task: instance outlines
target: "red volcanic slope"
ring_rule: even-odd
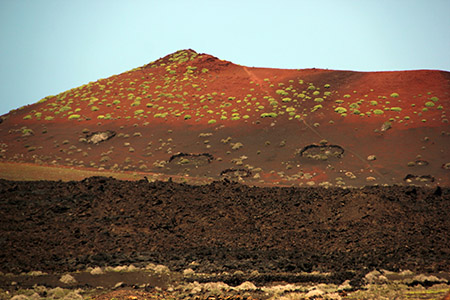
[[[3,161],[25,162],[163,173],[217,178],[222,171],[231,168],[247,168],[253,175],[244,181],[298,184],[320,184],[360,185],[370,183],[402,183],[406,175],[411,174],[407,183],[450,184],[447,166],[449,160],[449,129],[446,114],[450,100],[450,72],[425,70],[397,72],[355,72],[312,69],[290,70],[245,67],[191,50],[182,50],[136,69],[72,89],[55,96],[49,96],[32,105],[15,110],[4,116],[0,131]],[[178,152],[197,154],[207,152],[215,157],[207,167],[198,165],[185,168],[178,166],[167,167],[170,156]],[[117,136],[107,142],[94,146],[83,143],[83,136],[90,132],[107,129],[116,131]],[[345,149],[344,157],[333,157],[332,148],[317,148],[309,155],[300,155],[303,148],[321,142],[325,145],[336,144]],[[367,155],[375,155],[376,160],[366,160]],[[232,147],[238,142],[245,146]]]

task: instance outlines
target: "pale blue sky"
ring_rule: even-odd
[[[10,110],[98,79],[108,77],[148,63],[177,50],[191,48],[201,53],[207,53],[232,62],[248,66],[286,68],[326,68],[330,69],[368,71],[426,69],[450,70],[450,0],[223,0],[6,0],[0,0],[0,116]]]

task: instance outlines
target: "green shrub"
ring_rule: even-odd
[[[96,106],[93,106],[91,109],[91,111],[97,111],[100,109]]]
[[[371,103],[370,104],[374,106],[378,105],[378,102],[374,100],[369,102]]]
[[[33,135],[34,133],[35,132],[31,129],[27,128],[23,128],[22,130],[22,134],[25,136]]]
[[[70,111],[71,109],[71,107],[69,106],[64,106],[60,108],[59,112],[61,112]]]
[[[318,110],[319,109],[323,108],[324,107],[320,104],[316,105],[311,109],[311,112],[314,112]]]
[[[425,103],[425,106],[430,107],[436,106],[434,105],[436,104],[432,101],[429,101]]]
[[[54,119],[54,117],[52,116],[47,116],[44,118],[46,121],[50,121]]]
[[[392,111],[401,112],[402,110],[402,108],[398,107],[391,107],[390,110]]]
[[[439,100],[439,98],[434,96],[435,97],[431,97],[430,100],[434,102],[440,101]]]
[[[48,99],[48,97],[46,97],[42,99],[37,102],[38,103],[43,103],[47,101]]]
[[[282,102],[290,102],[292,99],[288,97],[284,98],[283,97]]]
[[[340,113],[338,114],[343,114],[347,112],[347,109],[343,107],[337,107],[336,109],[335,107],[335,112]]]
[[[188,114],[184,116],[184,119],[187,120],[192,118],[192,116]]]
[[[27,115],[22,118],[25,120],[27,120],[32,118],[32,116],[31,115]]]
[[[285,96],[289,95],[289,93],[281,89],[277,89],[279,90],[276,90],[276,94],[283,96]]]
[[[264,118],[268,117],[275,118],[278,116],[276,113],[272,112],[273,113],[263,113],[262,112],[261,117]]]
[[[208,124],[212,124],[216,123],[216,120],[212,119],[208,121]]]
[[[324,88],[330,88],[330,84],[326,84],[325,83]]]
[[[380,109],[375,109],[373,112],[374,114],[379,115],[384,114],[384,111]]]
[[[399,96],[399,94],[394,92],[394,94],[393,92],[390,96],[394,98],[400,97]]]
[[[350,94],[346,94],[342,97],[346,98],[350,98],[352,96]]]
[[[323,98],[315,98],[314,101],[320,103],[324,101]]]
[[[75,119],[79,119],[81,116],[77,114],[73,114],[69,116],[68,119],[70,120]]]
[[[134,115],[140,115],[144,113],[145,111],[141,109],[140,110],[136,110],[134,113]]]

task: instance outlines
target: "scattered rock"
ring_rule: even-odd
[[[434,182],[435,180],[435,178],[433,176],[429,175],[419,175],[407,174],[404,178],[403,180],[406,182],[410,183],[415,181],[418,182]]]
[[[73,276],[69,274],[66,274],[62,276],[59,280],[61,282],[67,284],[75,284],[77,282]]]
[[[237,150],[241,149],[244,145],[242,143],[238,142],[236,143],[231,143],[232,147],[232,150]]]
[[[415,165],[418,166],[427,166],[429,164],[428,161],[423,160],[419,159],[415,161]]]
[[[338,291],[351,290],[352,288],[351,283],[350,285],[350,280],[348,280],[344,281],[341,285],[339,285],[337,289]]]
[[[126,286],[127,285],[123,282],[118,282],[118,284],[117,282],[113,288],[114,289],[118,289]]]
[[[31,297],[30,295],[28,299],[31,300],[40,300],[42,299],[38,293],[35,293],[31,295]]]
[[[86,136],[86,139],[88,143],[97,144],[108,140],[112,138],[116,135],[116,132],[109,130],[101,132],[94,132]]]
[[[104,272],[101,267],[97,267],[93,268],[90,272],[90,274],[95,275],[99,275],[104,274]]]
[[[366,177],[366,181],[368,182],[372,182],[376,181],[376,178],[372,176],[368,176],[370,177]]]
[[[444,278],[439,278],[433,275],[427,275],[421,274],[405,280],[403,281],[408,285],[415,285],[419,284],[425,286],[430,286],[436,284],[444,283],[448,283],[448,280]]]
[[[356,177],[353,173],[348,171],[348,172],[345,173],[345,175],[351,179],[356,179]]]
[[[201,133],[200,132],[199,137],[209,137],[213,135],[212,133]]]
[[[217,293],[218,292],[230,290],[230,286],[222,282],[208,282],[203,285],[203,289],[204,289],[208,291]]]
[[[59,299],[65,296],[66,292],[65,290],[59,287],[58,287],[48,290],[47,294],[49,299]]]
[[[368,161],[372,161],[376,160],[376,156],[374,155],[369,155],[367,158]]]
[[[319,289],[314,289],[310,291],[305,295],[306,300],[307,299],[316,298],[316,297],[320,297],[325,294],[325,292]]]
[[[71,291],[73,292],[69,292],[63,299],[64,300],[83,300],[83,297],[79,294],[77,292]]]
[[[391,122],[384,122],[382,126],[381,127],[381,131],[384,132],[392,128],[392,126]]]
[[[30,300],[28,299],[30,298],[25,295],[17,295],[13,297],[12,296],[11,300]]]
[[[186,276],[191,276],[195,274],[195,271],[193,269],[189,268],[184,270],[183,271],[183,275]]]
[[[415,274],[410,270],[403,270],[403,271],[399,273],[399,275],[404,276],[410,276]]]
[[[153,270],[155,271],[155,273],[163,274],[164,273],[169,273],[170,271],[170,269],[166,266],[159,264],[160,265],[156,265]]]
[[[225,144],[229,143],[232,139],[231,137],[227,137],[226,139],[221,139],[221,142]]]
[[[28,275],[33,276],[39,276],[46,275],[47,273],[40,271],[32,271],[28,273]]]
[[[253,174],[252,173],[250,170],[242,168],[237,169],[233,168],[228,168],[230,169],[223,170],[220,174],[220,176],[226,177],[232,179],[237,179],[242,178],[249,177]]]
[[[252,282],[246,281],[244,282],[238,286],[237,285],[236,289],[241,290],[256,290],[257,288]]]
[[[128,268],[127,266],[117,266],[113,268],[113,271],[116,272],[125,272],[129,269]]]

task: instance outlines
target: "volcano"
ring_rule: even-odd
[[[44,179],[82,179],[87,174],[103,173],[120,178],[171,179],[178,182],[206,183],[223,178],[251,185],[264,186],[322,186],[411,185],[450,186],[450,132],[446,112],[450,104],[450,72],[427,70],[384,72],[361,72],[314,69],[275,69],[246,67],[190,50],[181,50],[138,68],[84,85],[44,99],[1,116],[0,133],[0,162],[3,178],[21,180]]]

